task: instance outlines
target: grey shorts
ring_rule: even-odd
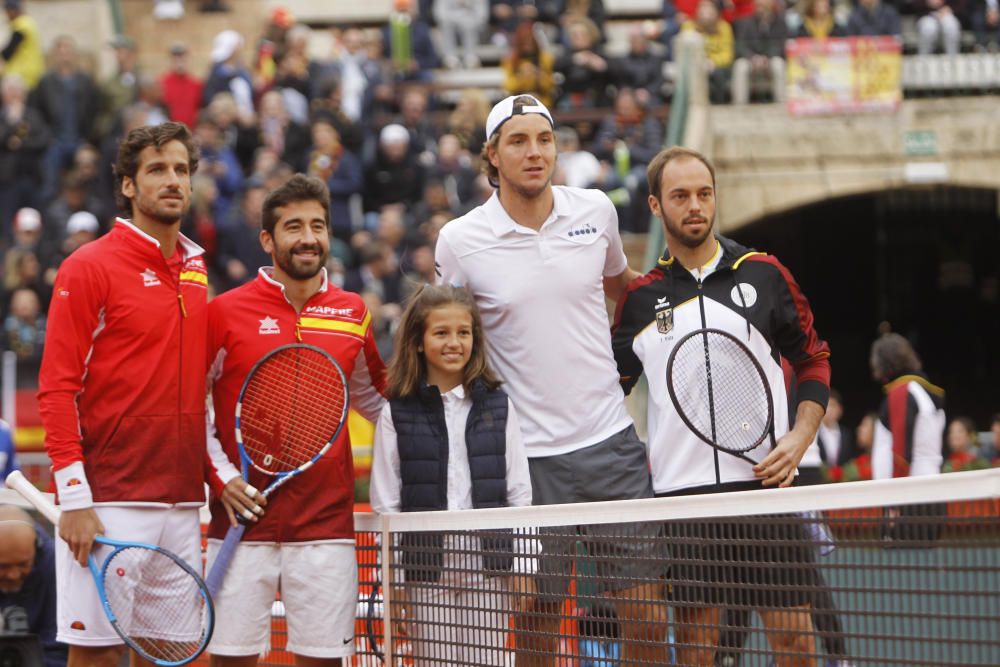
[[[657,522],[636,522],[623,524],[577,525],[539,529],[542,548],[538,569],[537,587],[541,596],[564,596],[568,591],[574,557],[577,563],[577,593],[586,595],[620,590],[658,581],[662,575],[665,557],[661,535],[662,525]],[[631,426],[601,442],[567,454],[529,459],[534,505],[590,502],[654,497],[646,449]]]

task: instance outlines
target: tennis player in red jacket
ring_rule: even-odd
[[[264,503],[266,507],[247,528],[215,600],[217,616],[214,638],[209,646],[213,665],[253,666],[269,640],[271,606],[279,589],[285,608],[289,635],[288,650],[295,654],[297,665],[337,665],[354,653],[354,623],[357,598],[357,569],[354,548],[353,508],[354,482],[349,430],[344,428],[331,449],[309,469],[262,502],[258,490],[266,487],[270,479],[259,472],[246,483],[237,469],[239,459],[234,428],[234,411],[242,384],[257,360],[283,344],[304,343],[325,349],[349,377],[350,406],[374,422],[384,401],[385,371],[372,335],[371,316],[359,295],[341,290],[329,282],[325,266],[329,250],[329,193],[321,180],[299,174],[270,193],[263,204],[261,242],[274,264],[260,269],[255,280],[215,298],[209,305],[208,346],[209,380],[215,412],[207,444],[215,470],[208,556],[210,570],[221,540],[238,513],[249,515]]]
[[[180,221],[189,208],[192,175],[198,166],[198,154],[187,126],[175,122],[131,130],[120,147],[115,168],[119,208],[132,219],[118,218],[109,233],[75,251],[59,268],[49,313],[50,324],[39,379],[39,404],[62,513],[57,547],[58,639],[70,645],[69,666],[116,666],[124,647],[102,611],[97,591],[85,565],[95,536],[159,544],[200,567],[200,528],[197,508],[205,502],[204,387],[207,277],[202,249],[179,233]]]

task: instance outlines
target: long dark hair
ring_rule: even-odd
[[[485,338],[480,313],[472,295],[467,289],[448,286],[435,286],[427,285],[414,293],[404,311],[395,338],[395,354],[388,367],[388,381],[387,394],[389,398],[404,398],[416,395],[425,380],[426,370],[424,355],[419,351],[423,341],[428,313],[437,308],[454,305],[467,309],[472,319],[472,333],[473,339],[471,356],[463,371],[463,385],[468,392],[474,381],[478,380],[491,390],[500,385],[500,381],[487,363]]]

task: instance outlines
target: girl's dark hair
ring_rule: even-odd
[[[486,342],[480,313],[472,295],[467,289],[448,286],[425,285],[414,293],[410,299],[402,316],[395,338],[395,354],[388,366],[388,381],[387,394],[390,399],[414,396],[425,381],[426,372],[424,354],[418,350],[422,345],[428,313],[437,308],[454,305],[466,308],[472,317],[472,332],[473,340],[471,356],[464,369],[462,384],[468,392],[474,381],[479,380],[489,389],[496,389],[501,383],[487,363]]]
[[[187,150],[190,177],[196,173],[199,161],[199,152],[188,127],[182,123],[174,122],[167,122],[152,126],[145,126],[133,129],[120,144],[114,169],[116,202],[121,212],[128,217],[132,216],[132,201],[122,193],[122,183],[125,176],[135,181],[138,171],[140,154],[147,147],[154,146],[159,149],[174,140],[181,142]]]

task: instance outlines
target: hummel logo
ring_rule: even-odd
[[[143,283],[145,287],[157,286],[162,285],[156,274],[152,269],[146,268],[140,275],[143,279]]]
[[[265,316],[265,319],[259,320],[260,324],[259,333],[261,335],[280,334],[280,328],[277,321],[269,316]]]

